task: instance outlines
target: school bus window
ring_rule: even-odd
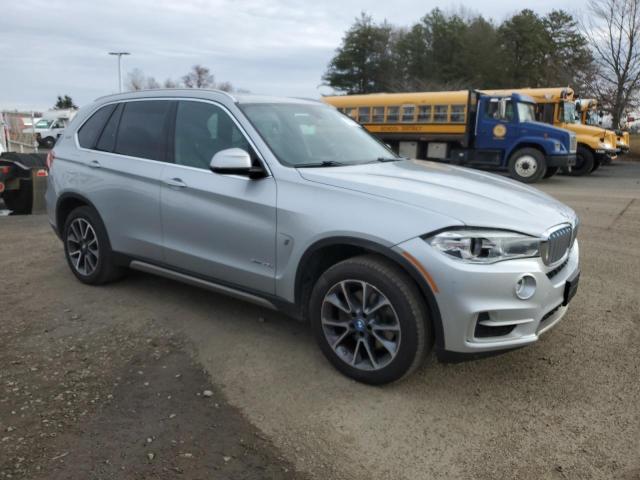
[[[384,108],[383,106],[379,106],[377,107],[373,107],[372,110],[372,122],[375,123],[384,123]]]
[[[339,108],[336,109],[341,113],[344,113],[344,108],[339,107]]]
[[[418,107],[418,122],[431,122],[431,105],[422,105]]]
[[[370,120],[370,107],[360,107],[358,110],[359,122],[364,123],[368,123]]]
[[[415,106],[413,105],[406,105],[402,107],[402,122],[412,122],[414,121],[415,113]]]
[[[450,119],[451,123],[464,123],[465,119],[465,106],[463,105],[452,105],[451,108]]]
[[[398,122],[399,118],[399,113],[400,107],[398,106],[391,106],[387,107],[387,116],[386,118],[387,122]]]
[[[347,107],[344,109],[344,113],[348,116],[354,119],[356,118],[356,113],[355,108],[351,107]]]
[[[439,123],[445,123],[447,122],[448,112],[448,105],[436,105],[434,108],[434,122]]]

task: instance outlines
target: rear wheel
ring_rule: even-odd
[[[524,183],[535,183],[545,176],[547,169],[544,154],[535,148],[523,148],[513,153],[510,158],[508,167],[510,176],[515,179]]]
[[[589,174],[594,169],[595,161],[593,153],[587,148],[583,146],[578,146],[576,154],[576,161],[575,165],[571,167],[571,171],[568,172],[569,175],[574,176],[581,176]]]
[[[547,167],[547,170],[543,178],[547,179],[553,176],[558,172],[559,168],[560,167]]]
[[[96,211],[92,207],[83,206],[75,209],[70,213],[66,220],[63,231],[63,238],[65,254],[69,266],[76,277],[83,283],[94,285],[106,283],[122,276],[124,270],[116,265],[105,227]]]
[[[432,342],[431,329],[424,302],[415,284],[399,267],[382,257],[370,255],[348,259],[335,265],[321,275],[312,292],[309,306],[311,323],[317,342],[327,358],[340,372],[360,382],[371,384],[384,384],[398,380],[414,371],[424,358]]]
[[[40,141],[41,146],[42,146],[48,149],[52,149],[55,145],[56,139],[52,137],[47,137]]]

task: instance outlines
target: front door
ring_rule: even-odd
[[[480,103],[478,110],[477,117],[475,148],[479,150],[499,150],[503,151],[509,148],[513,140],[517,135],[517,127],[516,114],[514,110],[515,106],[511,100],[507,100],[505,112],[503,118],[500,114],[499,104],[500,98],[483,98]]]
[[[230,148],[241,148],[256,156],[245,136],[226,110],[216,104],[208,102],[184,100],[178,102],[173,145],[173,163],[167,164],[162,174],[161,205],[165,263],[178,269],[233,286],[237,285],[260,292],[275,293],[276,184],[272,176],[255,180],[236,175],[224,175],[211,172],[209,166],[211,158],[219,151]]]

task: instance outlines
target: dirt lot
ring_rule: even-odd
[[[575,208],[581,217],[582,285],[565,320],[533,346],[481,361],[451,365],[438,364],[433,357],[408,381],[380,388],[367,387],[348,380],[330,368],[314,344],[306,326],[253,306],[169,281],[137,273],[116,284],[93,289],[78,283],[64,264],[61,244],[49,229],[45,217],[0,217],[0,478],[197,478],[494,479],[640,479],[640,164],[620,162],[585,178],[554,177],[540,187]]]

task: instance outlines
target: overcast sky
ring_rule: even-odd
[[[108,56],[107,51],[120,50],[130,51],[133,55],[123,58],[123,74],[137,67],[161,82],[168,77],[180,78],[196,63],[210,68],[217,81],[229,81],[236,87],[263,94],[316,97],[327,88],[320,87],[321,77],[344,33],[363,9],[378,21],[385,19],[396,25],[409,25],[436,6],[447,10],[464,6],[498,21],[526,6],[543,15],[555,7],[572,12],[583,4],[583,0],[488,0],[481,2],[470,0],[451,2],[431,0],[369,0],[363,3],[344,0],[94,0],[4,0],[0,13],[0,109],[46,109],[52,106],[57,94],[69,94],[80,107],[99,96],[117,91],[117,66],[115,57]]]

